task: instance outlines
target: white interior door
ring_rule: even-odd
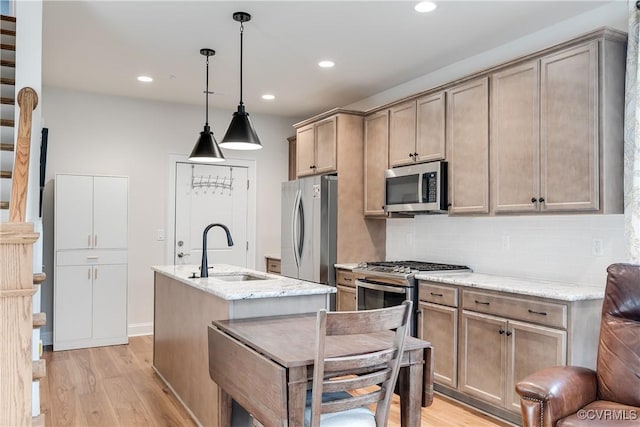
[[[209,267],[215,264],[228,264],[243,267],[247,267],[248,240],[247,235],[248,213],[248,168],[244,167],[176,162],[174,264],[189,264],[200,265],[202,253],[202,235],[206,226],[213,223],[221,223],[228,227],[234,243],[233,247],[228,247],[225,231],[219,227],[210,228],[207,238],[207,254]]]

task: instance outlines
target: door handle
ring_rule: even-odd
[[[98,268],[96,268],[98,267],[94,268],[94,279],[95,281],[98,277]]]
[[[96,234],[94,237],[94,248],[97,247],[98,241],[98,237]]]
[[[291,231],[292,244],[294,255],[294,260],[298,269],[300,264],[298,253],[298,231],[299,217],[298,219],[299,211],[299,204],[300,190],[297,190],[295,196],[293,209],[291,219],[292,217],[292,222],[291,226],[292,232]]]
[[[182,252],[181,252],[177,254],[178,258],[182,258],[188,256],[190,256],[190,254],[186,254]]]

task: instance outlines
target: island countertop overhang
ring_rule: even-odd
[[[198,272],[198,265],[167,265],[151,266],[152,270],[189,286],[203,291],[229,301],[234,300],[283,297],[301,295],[318,295],[336,293],[335,287],[320,284],[258,271],[246,268],[223,264],[214,264],[207,278],[189,278],[193,272]],[[249,274],[263,278],[263,280],[233,281],[227,281],[216,278],[216,275]]]

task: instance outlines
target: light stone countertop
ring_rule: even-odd
[[[338,263],[333,265],[336,268],[348,270],[352,271],[352,270],[358,266],[358,263]]]
[[[214,264],[212,269],[210,269],[208,278],[189,278],[193,272],[200,273],[197,265],[175,265],[151,266],[152,270],[190,286],[209,293],[226,300],[232,300],[283,297],[301,295],[328,294],[336,292],[336,288],[320,284],[257,271],[245,268],[222,264]],[[227,281],[216,278],[217,275],[241,274],[246,273],[266,278],[265,280],[234,281]]]
[[[478,273],[421,273],[414,276],[418,279],[447,284],[497,291],[533,296],[566,301],[574,301],[596,299],[604,298],[604,286],[590,285],[583,285],[575,283],[557,282],[500,276]]]
[[[274,259],[281,260],[281,258],[280,254],[276,254],[270,253],[272,254],[267,254],[266,253],[265,258],[270,258]]]

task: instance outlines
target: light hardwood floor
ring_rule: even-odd
[[[47,365],[47,376],[40,382],[41,410],[45,415],[45,426],[196,426],[190,416],[152,369],[152,336],[130,338],[129,345],[104,347],[56,352],[47,351],[44,355]],[[468,409],[437,395],[432,406],[422,409],[422,426],[462,426],[485,427],[506,425],[480,413]],[[399,426],[399,404],[396,396],[392,404],[389,427]]]

